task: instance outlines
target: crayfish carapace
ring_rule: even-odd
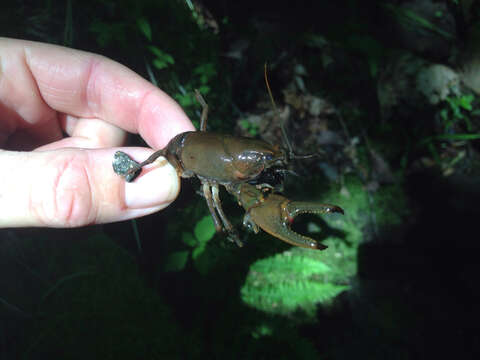
[[[235,196],[238,202],[246,211],[244,225],[258,233],[259,228],[284,241],[297,246],[316,249],[325,249],[325,246],[312,239],[294,232],[291,228],[291,223],[296,216],[302,213],[344,213],[340,207],[332,205],[292,201],[276,193],[272,185],[263,182],[266,177],[261,176],[267,171],[275,173],[284,171],[291,154],[278,147],[257,139],[219,134],[205,131],[208,112],[208,106],[197,90],[196,97],[202,108],[200,131],[190,131],[179,134],[172,139],[166,147],[153,153],[148,159],[140,163],[134,161],[126,154],[120,151],[116,152],[113,164],[114,171],[125,178],[129,182],[134,180],[140,172],[142,167],[155,161],[158,157],[163,156],[174,166],[181,177],[186,178],[195,176],[199,178],[206,201],[217,231],[225,230],[230,240],[242,245],[237,232],[224,213],[219,196],[219,185],[224,185],[228,192]]]

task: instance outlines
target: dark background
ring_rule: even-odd
[[[0,5],[0,35],[64,45],[108,56],[152,81],[178,101],[194,122],[200,113],[191,94],[199,87],[210,105],[209,130],[280,140],[264,126],[270,107],[263,76],[263,64],[268,61],[270,84],[279,109],[290,108],[287,132],[299,154],[322,150],[322,158],[293,165],[298,177],[288,176],[284,189],[289,198],[327,200],[343,207],[347,215],[339,222],[308,218],[296,226],[304,233],[312,222],[323,228],[318,238],[330,246],[325,252],[302,252],[267,235],[242,234],[247,244],[240,249],[204,224],[208,211],[202,198],[197,195],[198,181],[183,181],[180,197],[169,209],[136,221],[77,229],[8,229],[0,231],[0,359],[81,358],[211,358],[392,359],[450,357],[461,359],[477,358],[479,350],[478,270],[479,168],[479,120],[476,78],[480,7],[469,1],[234,1],[185,2],[181,1],[8,1]],[[290,287],[273,286],[250,302],[246,300],[249,281],[260,271],[254,265],[266,258],[273,275],[283,263],[288,271],[276,279],[277,284],[291,276]],[[442,75],[451,70],[457,82],[442,89],[449,93],[434,104],[418,84],[421,77],[429,84],[435,82],[426,70],[441,64]],[[302,289],[313,295],[318,283],[338,288],[329,295],[323,289],[308,307],[286,308],[268,299],[282,293],[285,303]],[[286,254],[300,261],[312,260],[329,265],[332,273],[303,278],[301,267],[284,261]],[[221,193],[227,215],[240,228],[243,212],[225,191]],[[323,101],[319,112],[311,109],[312,101]],[[140,138],[132,136],[129,144],[143,144]],[[252,122],[252,114],[260,115],[260,123]]]

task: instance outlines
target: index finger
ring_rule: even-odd
[[[27,67],[38,88],[39,95],[48,106],[56,111],[80,117],[91,118],[99,118],[133,133],[139,133],[152,148],[163,148],[173,136],[181,132],[194,130],[193,125],[178,104],[165,93],[126,67],[103,56],[53,45],[18,40],[0,39],[0,46],[9,48],[5,55],[19,58],[13,62]]]

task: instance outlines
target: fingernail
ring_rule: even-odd
[[[143,169],[139,177],[130,183],[125,183],[125,203],[128,208],[135,209],[141,209],[150,208],[162,205],[168,205],[176,198],[179,191],[179,185],[180,181],[176,171],[165,159],[158,159],[154,164]]]

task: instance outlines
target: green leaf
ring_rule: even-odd
[[[138,20],[137,18],[137,25],[140,30],[145,37],[150,41],[152,41],[152,34],[150,25],[147,19],[143,18],[139,18]]]
[[[447,121],[448,119],[448,111],[447,109],[443,109],[440,111],[440,115],[443,121]]]
[[[210,257],[208,252],[206,252],[206,247],[204,243],[203,245],[196,248],[192,253],[192,259],[193,257],[193,252],[195,252],[194,266],[199,273],[206,276],[214,263],[214,260]]]
[[[317,308],[316,304],[329,302],[341,292],[347,290],[349,286],[342,284],[337,284],[330,281],[332,269],[324,262],[310,256],[308,252],[296,252],[289,251],[256,261],[251,267],[241,291],[242,300],[247,304],[264,312],[276,314],[289,314],[301,309],[310,316],[314,316]]]
[[[471,111],[472,111],[472,101],[474,100],[474,96],[470,94],[471,95],[465,95],[459,98],[459,106],[466,110]]]
[[[257,327],[256,329],[252,331],[252,337],[256,339],[258,339],[265,336],[270,336],[273,334],[273,330],[272,327],[266,324],[262,324],[258,326]]]
[[[178,251],[172,253],[168,256],[164,265],[164,270],[167,271],[173,272],[180,271],[184,269],[188,260],[189,252],[190,251]]]
[[[165,61],[158,59],[154,59],[153,61],[153,65],[158,69],[160,70],[165,68],[169,66],[168,65]]]
[[[206,63],[204,64],[198,65],[193,71],[194,75],[204,76],[208,79],[216,75],[216,70],[213,63]]]
[[[201,254],[205,251],[206,245],[207,244],[203,243],[199,245],[192,250],[192,259],[196,262]]]
[[[372,57],[368,59],[369,68],[370,72],[370,76],[371,75],[373,79],[374,78],[377,76],[378,72],[378,63],[375,58]]]
[[[216,231],[215,228],[213,221],[210,215],[205,215],[196,225],[194,231],[194,233],[197,239],[200,243],[205,243],[209,241],[214,236]]]
[[[187,4],[190,10],[193,11],[195,10],[192,2],[190,1],[192,0],[185,0],[185,1]]]
[[[155,46],[148,46],[148,48],[155,56],[160,58],[163,57],[164,52],[157,47]]]
[[[328,45],[328,41],[323,36],[316,34],[311,33],[305,35],[304,41],[307,46],[312,47],[320,48],[321,49]]]
[[[164,53],[164,60],[169,64],[173,64],[175,63],[174,59],[170,54]]]
[[[194,247],[198,244],[198,242],[195,238],[192,233],[188,232],[183,232],[182,235],[182,242],[189,246]]]
[[[193,105],[195,102],[193,95],[188,93],[187,94],[183,94],[177,93],[179,94],[175,94],[174,97],[179,103],[182,107],[186,108]]]
[[[191,120],[192,122],[192,123],[196,129],[199,129],[200,125],[199,121],[195,119]]]
[[[203,85],[199,87],[198,90],[201,94],[206,95],[209,93],[210,89],[210,87],[206,85]]]
[[[414,11],[407,9],[403,9],[398,6],[390,4],[384,4],[383,7],[387,9],[393,13],[398,19],[402,23],[409,25],[409,22],[412,22],[426,29],[436,33],[450,40],[456,38],[453,34],[445,31],[431,22],[427,19],[418,14]]]
[[[476,140],[480,139],[480,134],[445,134],[441,135],[438,135],[432,138],[442,140],[458,140],[462,141],[469,140]]]
[[[239,122],[240,127],[244,130],[248,130],[250,127],[250,123],[245,119],[241,119]]]
[[[174,64],[175,62],[173,57],[169,54],[163,51],[157,47],[155,46],[149,46],[148,48],[156,57],[155,61],[154,59],[154,64],[156,67],[155,62],[164,67],[161,68],[167,67],[170,64]]]

